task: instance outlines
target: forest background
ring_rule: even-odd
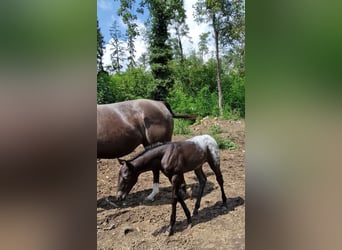
[[[243,0],[197,0],[191,6],[192,19],[198,24],[198,38],[194,42],[189,27],[189,12],[185,8],[184,0],[147,0],[143,1],[127,0],[99,0],[97,8],[110,8],[112,21],[108,31],[105,25],[99,25],[99,15],[97,25],[97,104],[117,102],[133,99],[144,98],[169,101],[174,112],[196,114],[199,118],[207,116],[220,117],[228,119],[244,118],[245,114],[245,16]],[[200,30],[203,24],[207,25],[208,29]],[[105,41],[103,33],[110,35]],[[141,53],[141,46],[146,49]]]

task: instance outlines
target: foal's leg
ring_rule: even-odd
[[[207,179],[203,171],[202,166],[194,171],[199,181],[200,186],[199,188],[199,192],[198,192],[196,201],[194,211],[193,210],[193,215],[197,215],[198,214],[198,210],[200,206],[200,204],[204,189]]]
[[[159,193],[159,178],[160,172],[158,168],[155,168],[151,171],[153,171],[153,189],[151,193],[146,198],[147,200],[154,201],[155,196]]]
[[[169,232],[169,236],[173,234],[174,232],[174,225],[176,221],[176,209],[177,201],[179,201],[180,202],[183,209],[187,218],[188,223],[191,227],[191,216],[190,212],[180,194],[179,190],[182,182],[182,177],[183,179],[185,178],[181,176],[183,175],[175,175],[171,177],[173,178],[169,178],[172,184],[172,210],[170,220],[170,224],[167,230]]]
[[[182,194],[184,198],[187,196],[187,192],[186,185],[184,177],[184,175],[182,175],[181,186],[180,187],[180,191],[184,194]]]
[[[227,199],[224,190],[223,183],[224,183],[222,175],[220,168],[220,163],[218,162],[215,163],[214,160],[209,157],[208,161],[209,165],[215,174],[216,175],[216,179],[220,187],[221,191],[221,193],[223,204],[224,205],[226,206],[227,204]]]

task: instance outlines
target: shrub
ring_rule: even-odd
[[[191,135],[192,133],[189,127],[190,123],[190,121],[188,120],[179,119],[175,119],[174,122],[174,129],[173,134],[176,135]]]
[[[214,136],[215,139],[220,149],[231,149],[229,150],[237,149],[238,147],[238,145],[237,145],[228,138],[224,139],[219,138]]]

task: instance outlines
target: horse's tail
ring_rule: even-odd
[[[173,118],[179,118],[186,119],[195,120],[197,117],[197,115],[191,114],[177,114],[173,113],[173,112],[169,103],[165,101],[163,101],[161,102],[165,105],[172,115]]]

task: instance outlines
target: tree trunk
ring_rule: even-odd
[[[221,116],[223,116],[223,112],[222,95],[221,76],[220,72],[221,70],[219,52],[219,33],[215,25],[216,23],[215,15],[213,15],[213,21],[215,45],[216,53],[216,76],[218,91],[218,96],[219,114]]]
[[[178,43],[180,51],[180,59],[182,65],[184,61],[183,49],[181,39],[181,35],[180,37],[179,32],[177,32],[178,39]]]

